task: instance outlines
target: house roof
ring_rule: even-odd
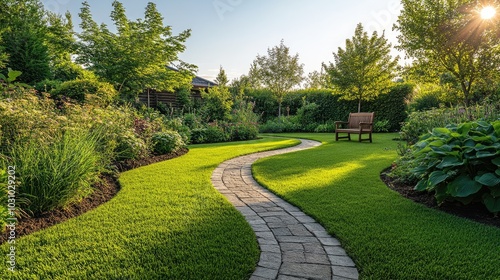
[[[202,88],[206,88],[216,86],[218,86],[218,84],[216,83],[201,77],[197,76],[196,76],[192,79],[192,83],[193,87]],[[179,71],[178,69],[170,66],[167,66],[167,69],[168,68],[175,71]]]

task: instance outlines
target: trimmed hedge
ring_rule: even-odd
[[[323,124],[334,121],[343,120],[347,120],[348,116],[350,112],[357,112],[357,101],[350,101],[342,100],[340,95],[335,94],[332,90],[322,89],[324,90],[300,90],[289,93],[285,96],[283,103],[283,115],[296,115],[304,103],[315,103],[317,106],[313,112],[309,111],[307,115],[314,123]],[[399,131],[401,127],[401,123],[405,121],[407,117],[406,108],[406,101],[413,89],[411,85],[407,84],[399,84],[391,89],[389,93],[381,95],[376,99],[372,101],[364,101],[362,104],[362,111],[369,112],[373,111],[376,113],[375,122],[388,120],[387,130],[391,131]],[[261,116],[262,124],[277,117],[277,113],[278,103],[269,90],[252,90],[245,93],[255,104],[255,112]]]

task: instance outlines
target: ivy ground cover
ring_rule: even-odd
[[[212,171],[223,161],[244,154],[296,145],[299,141],[267,138],[255,141],[191,146],[189,153],[185,156],[122,173],[119,180],[122,189],[111,201],[83,215],[39,232],[15,240],[16,268],[14,273],[10,272],[4,261],[0,270],[0,279],[189,279],[247,279],[254,269],[260,254],[254,233],[239,212],[221,195],[213,187],[210,180]],[[10,253],[11,244],[6,243],[0,246],[3,257]]]
[[[360,279],[500,279],[500,266],[498,262],[500,249],[500,229],[474,222],[422,206],[402,197],[397,193],[389,189],[380,179],[380,172],[389,166],[397,156],[396,150],[397,142],[392,140],[398,134],[375,134],[373,144],[343,141],[335,142],[333,134],[286,134],[280,136],[300,137],[313,139],[324,142],[323,146],[313,149],[260,160],[253,167],[254,175],[259,182],[319,221],[332,234],[339,238],[343,246],[354,260],[360,271]]]

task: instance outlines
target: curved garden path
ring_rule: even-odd
[[[252,177],[251,165],[257,160],[261,158],[312,148],[321,145],[319,142],[301,139],[301,144],[294,147],[242,156],[224,162],[217,167],[213,173],[211,180],[216,189],[226,197],[244,216],[255,232],[261,251],[260,260],[250,280],[274,279],[358,279],[358,272],[354,263],[342,248],[338,240],[329,235],[321,225],[298,209],[259,185]]]

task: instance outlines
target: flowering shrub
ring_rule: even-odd
[[[169,153],[177,151],[181,148],[185,147],[185,144],[182,139],[178,132],[172,131],[166,131],[164,132],[158,132],[153,135],[152,139],[154,147],[154,153],[160,155]]]

